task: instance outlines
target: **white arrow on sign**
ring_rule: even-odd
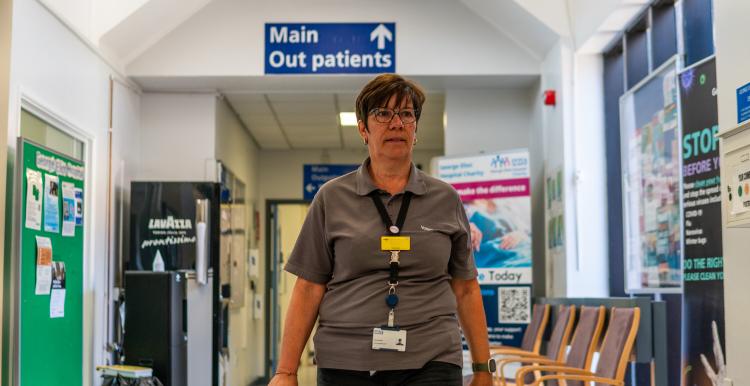
[[[393,36],[390,30],[383,24],[379,24],[371,33],[370,37],[370,41],[377,39],[378,49],[381,50],[385,49],[385,40],[391,41],[393,40]]]
[[[315,190],[315,186],[311,183],[308,183],[305,188],[308,193],[310,193],[314,191]]]

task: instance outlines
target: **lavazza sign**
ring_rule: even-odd
[[[265,27],[265,74],[326,74],[395,72],[395,56],[396,28],[395,23],[267,23]]]

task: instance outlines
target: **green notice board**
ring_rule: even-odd
[[[83,225],[84,170],[82,162],[59,154],[27,140],[21,140],[19,144],[19,160],[21,191],[20,200],[21,208],[18,257],[19,270],[18,329],[18,348],[17,367],[19,384],[33,386],[79,386],[83,384],[83,268],[84,244]],[[53,272],[57,272],[57,278],[64,277],[65,288],[64,307],[64,316],[60,317],[58,308],[54,318],[51,314],[52,294],[37,294],[37,236],[46,237],[51,243],[53,263],[64,262],[64,274],[60,275],[60,265],[53,265]],[[28,170],[39,172],[42,178],[41,183],[42,191],[28,177]],[[41,213],[37,210],[39,205],[26,196],[30,187],[32,197],[42,197]],[[74,206],[70,206],[70,187],[74,189]],[[71,235],[71,215],[74,221]],[[52,229],[56,222],[57,230]],[[41,215],[40,220],[34,213]],[[39,230],[34,229],[39,224]]]

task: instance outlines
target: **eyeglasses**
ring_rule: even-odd
[[[410,124],[415,122],[417,118],[418,110],[410,109],[405,109],[397,111],[387,108],[375,108],[370,110],[370,114],[374,116],[375,120],[380,123],[390,123],[397,114],[403,124]]]

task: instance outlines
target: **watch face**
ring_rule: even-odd
[[[496,362],[494,359],[490,359],[488,362],[489,370],[490,372],[494,373],[496,370]]]

